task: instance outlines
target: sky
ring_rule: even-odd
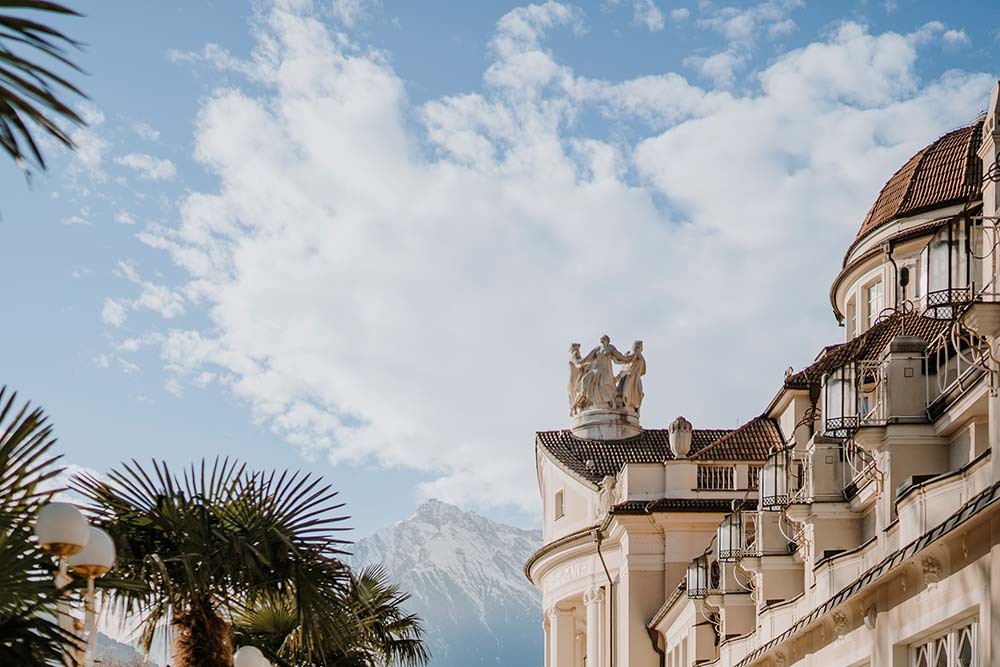
[[[77,56],[88,100],[74,100],[88,124],[73,130],[74,154],[45,141],[49,169],[28,179],[9,160],[0,164],[0,273],[8,316],[0,356],[1,380],[50,414],[67,463],[104,473],[125,459],[158,457],[176,466],[216,456],[238,457],[259,468],[298,468],[322,475],[339,489],[357,538],[409,514],[431,496],[519,525],[536,524],[539,506],[534,464],[534,431],[567,427],[566,362],[571,341],[590,349],[605,332],[622,348],[642,338],[648,366],[641,423],[655,429],[684,414],[697,428],[731,428],[763,412],[789,366],[800,368],[841,335],[827,295],[847,247],[883,183],[914,151],[981,112],[998,73],[1000,18],[989,2],[878,2],[598,0],[574,3],[317,0],[215,1],[88,0],[70,3],[85,15],[58,24],[86,45]]]

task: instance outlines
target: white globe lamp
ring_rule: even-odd
[[[67,563],[70,569],[84,577],[91,579],[102,576],[114,566],[116,555],[115,546],[110,536],[102,529],[95,527],[89,527],[89,538],[86,545],[82,550],[68,558]]]
[[[271,667],[271,663],[266,658],[258,648],[251,646],[242,646],[236,652],[233,659],[234,667]]]
[[[87,545],[90,535],[89,525],[81,512],[72,503],[53,502],[44,506],[38,513],[35,523],[35,534],[41,547],[47,552],[59,557],[66,557],[81,552]]]

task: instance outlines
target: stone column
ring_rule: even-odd
[[[575,635],[573,612],[572,608],[562,608],[557,605],[550,609],[549,614],[551,643],[550,648],[550,667],[574,667]]]
[[[586,609],[586,667],[601,667],[602,662],[601,657],[604,651],[602,639],[602,612],[604,596],[603,589],[596,587],[591,589],[584,594],[584,602]]]
[[[550,629],[549,614],[545,613],[542,624],[544,643],[544,667],[553,667],[551,656],[551,636]]]

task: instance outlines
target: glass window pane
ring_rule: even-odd
[[[972,645],[971,628],[964,628],[960,634],[959,645],[957,660],[960,667],[972,667],[972,659],[973,649]]]
[[[939,639],[935,642],[936,658],[934,665],[934,667],[949,667],[948,663],[947,636]]]

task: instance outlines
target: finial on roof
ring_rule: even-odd
[[[693,431],[692,424],[682,416],[678,416],[668,427],[669,443],[675,458],[685,458],[690,451]]]

